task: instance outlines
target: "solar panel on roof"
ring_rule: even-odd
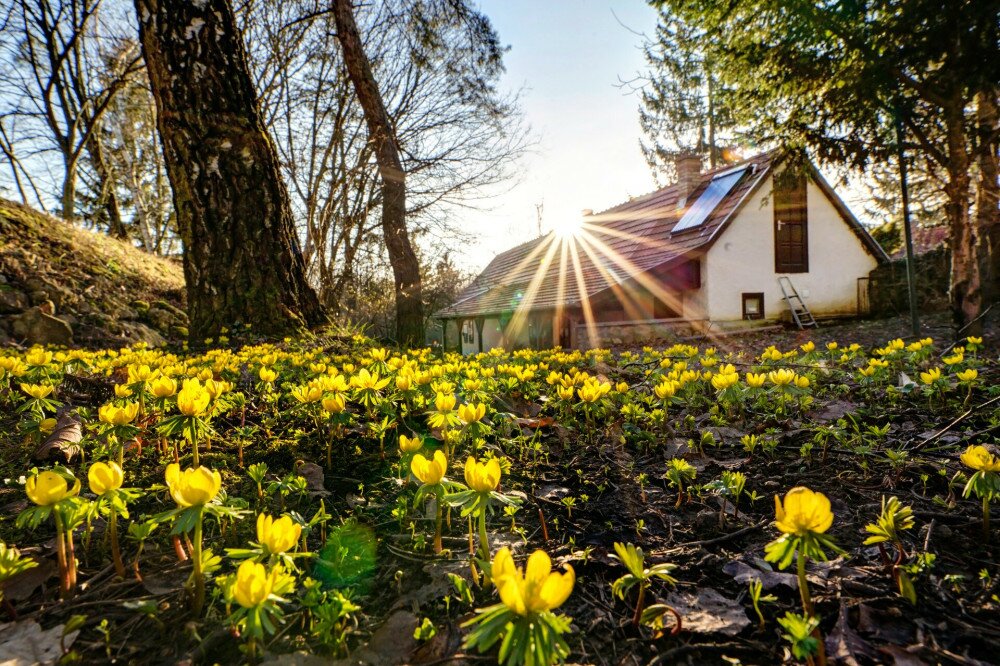
[[[743,177],[749,167],[741,167],[741,168],[721,173],[715,176],[695,203],[691,206],[672,230],[672,234],[701,226],[709,216]]]

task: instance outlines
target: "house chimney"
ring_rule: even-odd
[[[679,211],[686,207],[688,198],[698,185],[701,179],[702,159],[699,155],[688,153],[681,153],[675,159],[675,168],[677,175],[678,199],[677,205]]]

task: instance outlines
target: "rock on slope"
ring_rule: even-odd
[[[144,253],[128,243],[86,230],[67,222],[0,198],[0,344],[47,344],[95,347],[114,347],[143,341],[155,345],[187,337],[187,318],[183,310],[184,278],[179,263]]]

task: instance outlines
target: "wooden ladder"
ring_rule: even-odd
[[[783,298],[788,305],[793,320],[799,329],[812,328],[818,328],[818,324],[808,308],[796,290],[789,277],[783,275],[777,279],[783,295]]]

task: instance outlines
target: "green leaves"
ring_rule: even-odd
[[[488,651],[499,642],[498,662],[506,666],[545,666],[564,661],[571,651],[562,636],[570,630],[571,618],[546,612],[523,616],[518,615],[501,603],[477,611],[478,615],[464,624],[463,627],[472,627],[464,643],[465,650],[475,648],[481,653]]]
[[[817,654],[819,647],[819,641],[812,633],[818,629],[820,621],[817,617],[787,612],[784,617],[778,619],[778,623],[786,631],[781,636],[791,644],[793,654],[798,659],[807,659]]]
[[[866,525],[865,530],[872,535],[864,541],[864,545],[870,545],[888,542],[899,544],[901,540],[900,532],[910,529],[915,525],[911,507],[902,505],[895,496],[887,499],[883,495],[881,512],[875,524]]]
[[[642,550],[631,543],[627,544],[615,542],[614,549],[617,554],[612,556],[619,560],[630,573],[612,582],[612,590],[614,594],[623,600],[628,591],[638,584],[642,588],[648,588],[653,579],[660,579],[671,585],[675,585],[677,581],[670,573],[676,569],[677,565],[666,563],[660,563],[648,568],[645,567],[645,559]]]

